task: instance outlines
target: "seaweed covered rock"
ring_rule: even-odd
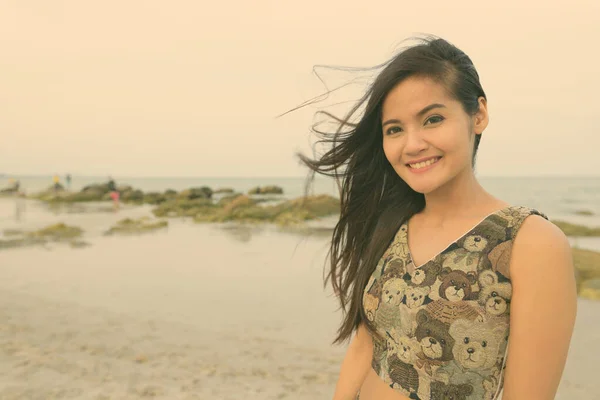
[[[586,226],[574,224],[568,222],[557,220],[551,221],[562,230],[566,236],[584,236],[588,237],[593,236],[600,236],[600,227],[591,228]]]
[[[230,188],[218,188],[212,193],[215,194],[230,194],[235,192],[234,189]]]
[[[63,223],[58,223],[33,232],[28,233],[27,236],[37,238],[41,238],[53,241],[58,241],[69,240],[80,237],[83,233],[83,231],[80,227],[69,226]]]
[[[600,300],[600,278],[597,278],[586,281],[582,283],[579,292],[580,297],[592,300]]]
[[[80,242],[76,240],[82,236],[83,232],[80,228],[66,225],[62,223],[51,225],[36,231],[31,232],[17,231],[5,231],[3,235],[9,239],[0,239],[0,249],[16,248],[39,245],[44,245],[51,242],[69,242],[67,243]]]
[[[162,220],[152,220],[146,216],[138,219],[132,219],[128,218],[118,221],[116,225],[115,225],[105,232],[105,235],[124,234],[132,235],[133,234],[139,234],[151,232],[168,227],[168,221]]]
[[[216,207],[210,199],[199,198],[190,200],[177,197],[177,198],[168,200],[162,203],[156,208],[152,210],[153,214],[158,217],[192,217],[201,212],[207,212]]]
[[[129,191],[122,192],[120,198],[123,202],[134,203],[142,203],[144,199],[144,195],[143,191],[139,190],[127,190]]]
[[[301,224],[305,221],[333,215],[339,212],[339,200],[327,195],[313,196],[285,201],[276,205],[263,205],[257,200],[245,195],[239,195],[211,208],[202,210],[194,216],[197,222],[230,222],[253,223],[275,223],[281,225]]]
[[[583,216],[592,216],[595,214],[592,211],[588,210],[577,210],[573,213],[576,215]]]
[[[578,287],[578,292],[582,298],[583,297],[591,299],[600,300],[600,293],[598,285],[600,281],[600,252],[599,252],[577,248],[572,248],[574,267],[576,271],[576,276]]]
[[[148,192],[143,195],[143,203],[147,204],[156,205],[160,204],[168,200],[168,198],[165,194],[158,192]]]
[[[204,187],[186,189],[178,194],[176,198],[188,200],[201,199],[211,199],[213,192],[209,187],[203,186]]]
[[[272,186],[256,187],[253,188],[248,191],[249,196],[250,195],[255,195],[274,194],[283,194],[284,192],[282,188],[278,186],[270,185]]]

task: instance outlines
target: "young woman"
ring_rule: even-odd
[[[489,120],[487,100],[474,65],[465,53],[441,38],[427,38],[387,62],[363,98],[344,119],[336,119],[340,128],[332,134],[317,131],[331,148],[319,159],[300,158],[315,172],[341,179],[341,215],[333,234],[330,252],[331,266],[326,281],[331,281],[345,314],[335,344],[351,339],[341,369],[334,400],[476,399],[531,400],[553,400],[560,381],[568,351],[576,313],[576,288],[570,246],[565,236],[542,212],[496,198],[481,186],[474,174],[476,152]]]

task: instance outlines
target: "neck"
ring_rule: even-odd
[[[443,221],[455,219],[463,217],[468,218],[476,217],[482,206],[486,206],[496,201],[479,183],[475,177],[474,172],[470,168],[433,192],[425,195],[425,200],[426,204],[422,214],[439,221]]]

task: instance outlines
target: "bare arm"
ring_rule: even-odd
[[[341,366],[340,372],[333,400],[354,400],[368,372],[371,365],[373,350],[372,336],[365,326],[361,324],[357,330],[356,334],[350,343]]]
[[[510,334],[503,400],[554,400],[563,372],[572,335],[576,315],[577,297],[571,249],[568,241],[561,230],[552,223],[537,216],[531,216],[524,221],[514,243],[510,270],[513,288],[510,321]]]

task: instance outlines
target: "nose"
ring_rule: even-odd
[[[495,299],[495,303],[499,305],[500,303],[501,305],[501,299],[497,298]]]
[[[429,342],[434,345],[438,343],[437,342],[434,338],[431,338],[430,337]]]
[[[468,348],[467,351],[469,354],[472,354],[476,351],[472,348]]]
[[[423,151],[427,149],[428,145],[426,141],[424,141],[422,136],[420,132],[413,129],[407,130],[406,133],[405,152],[413,157],[417,155]]]

